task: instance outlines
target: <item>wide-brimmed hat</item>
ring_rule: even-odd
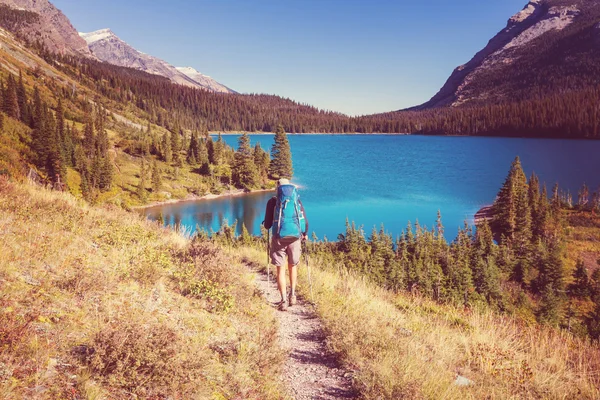
[[[289,185],[290,183],[289,179],[283,178],[282,178],[278,180],[278,185]]]

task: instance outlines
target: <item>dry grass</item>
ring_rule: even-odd
[[[560,399],[600,399],[600,350],[598,346],[576,339],[565,333],[539,327],[524,326],[509,318],[503,318],[488,312],[468,311],[440,305],[425,299],[403,295],[396,296],[334,266],[323,266],[316,260],[311,260],[313,282],[314,302],[328,332],[328,346],[337,354],[345,365],[355,371],[354,384],[365,399],[423,398],[428,399],[525,399],[529,398]],[[262,265],[266,265],[264,252],[253,249],[241,249],[236,253]],[[310,297],[305,264],[301,263],[299,289],[305,296]],[[454,384],[457,374],[472,380],[472,385],[460,387]]]
[[[174,233],[114,207],[92,208],[67,195],[45,191],[12,183],[0,178],[0,398],[86,399],[155,398],[215,399],[236,398],[282,398],[279,380],[274,379],[283,356],[275,341],[277,328],[272,312],[254,292],[253,282],[244,267],[225,256],[210,243],[191,243]]]
[[[576,261],[581,258],[589,272],[593,271],[599,267],[598,262],[600,259],[600,215],[594,214],[590,212],[570,211],[567,214],[567,220],[569,225],[567,239],[567,259],[569,270],[574,270]]]

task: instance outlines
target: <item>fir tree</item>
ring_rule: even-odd
[[[591,287],[589,277],[583,261],[579,259],[576,264],[576,268],[573,275],[573,283],[569,285],[568,291],[570,295],[576,297],[581,298],[585,298],[591,296]]]
[[[254,164],[254,159],[252,150],[250,146],[250,139],[246,132],[239,138],[238,145],[238,149],[235,154],[234,163],[232,171],[232,178],[235,185],[247,189],[255,187],[258,181],[258,176],[256,167]]]
[[[527,180],[521,166],[519,157],[517,156],[512,164],[508,175],[503,185],[493,206],[494,214],[494,218],[492,222],[492,227],[498,234],[503,235],[511,242],[515,239],[514,236],[518,223],[527,224],[527,221],[519,221],[519,216],[523,217],[528,210],[527,194]]]
[[[151,176],[152,183],[152,187],[153,193],[159,193],[162,187],[162,182],[161,173],[160,169],[159,169],[156,161],[153,161],[152,168],[152,178]]]
[[[3,94],[3,105],[2,109],[4,113],[11,117],[15,119],[20,119],[20,114],[18,98],[17,89],[17,84],[12,74],[9,74],[6,87]]]
[[[585,183],[584,183],[581,189],[579,190],[578,195],[578,200],[577,204],[580,209],[585,209],[587,206],[589,202],[589,189]]]
[[[188,164],[192,165],[196,165],[200,160],[200,144],[197,135],[194,130],[191,135],[189,147],[188,148],[186,160]]]
[[[166,163],[170,163],[172,160],[173,154],[171,146],[170,133],[168,132],[163,135],[161,150],[162,158]]]
[[[256,166],[260,179],[264,181],[268,178],[268,174],[270,159],[269,154],[265,151],[261,147],[259,142],[257,142],[254,148],[253,154],[254,162]]]
[[[292,178],[293,174],[292,158],[290,146],[285,132],[282,125],[279,125],[275,134],[274,143],[271,150],[271,160],[269,168],[269,174],[273,179],[286,178]]]
[[[24,123],[28,123],[30,116],[29,114],[27,96],[24,84],[22,72],[20,69],[19,74],[19,80],[17,88],[17,100],[20,112],[20,118]]]
[[[146,165],[145,160],[142,158],[140,170],[140,176],[138,186],[136,192],[136,193],[140,200],[144,203],[147,201],[148,194],[146,188],[146,174],[147,176]]]

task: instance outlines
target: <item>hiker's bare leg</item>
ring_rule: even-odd
[[[285,267],[283,266],[277,266],[277,286],[279,291],[281,295],[281,300],[284,301],[286,300],[286,286],[285,271]]]
[[[288,270],[290,278],[291,295],[294,296],[296,293],[295,288],[296,290],[297,276],[297,269],[298,271],[297,265],[288,265]]]

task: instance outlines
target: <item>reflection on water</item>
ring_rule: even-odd
[[[260,232],[260,225],[264,218],[264,213],[267,201],[273,196],[273,192],[259,192],[237,196],[231,196],[208,200],[191,201],[164,205],[144,209],[142,213],[152,220],[158,220],[161,212],[166,225],[174,227],[183,227],[192,234],[198,227],[208,232],[213,231],[218,231],[225,220],[231,225],[238,220],[237,233],[241,234],[243,224],[249,232]]]

